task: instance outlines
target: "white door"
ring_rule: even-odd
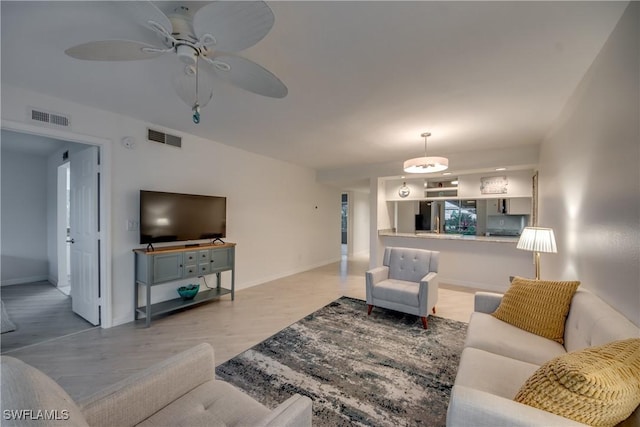
[[[70,220],[71,272],[70,277],[72,304],[73,311],[94,325],[99,324],[99,224],[98,217],[99,207],[98,188],[99,182],[98,147],[91,146],[70,156]]]

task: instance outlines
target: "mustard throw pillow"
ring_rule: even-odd
[[[493,316],[503,321],[511,324],[519,328],[543,337],[554,340],[562,344],[564,343],[564,330],[566,318],[568,314],[571,300],[580,283],[579,281],[548,281],[527,279],[519,277],[515,277],[511,285],[504,295],[500,304]]]
[[[555,358],[541,366],[523,385],[514,400],[582,423],[594,426],[613,426],[629,417],[640,403],[640,337],[614,342],[604,345],[566,354]]]

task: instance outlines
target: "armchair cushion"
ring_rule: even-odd
[[[375,285],[372,292],[373,298],[411,306],[418,306],[418,283],[392,279],[388,279],[380,282]]]
[[[238,393],[237,389],[226,382],[211,380],[201,385],[168,405],[136,426],[142,427],[175,426],[204,427],[211,426],[252,426],[257,424],[260,419],[267,416],[270,411],[265,407],[244,393]]]

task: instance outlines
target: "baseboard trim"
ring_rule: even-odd
[[[493,292],[504,293],[508,289],[508,285],[500,285],[469,281],[460,280],[444,277],[439,277],[439,282],[457,286],[480,290]]]
[[[49,275],[40,275],[38,276],[34,276],[24,277],[12,279],[4,280],[0,282],[0,286],[9,286],[22,284],[29,283],[45,281],[49,281]]]
[[[281,273],[266,277],[264,277],[254,281],[244,283],[241,285],[236,287],[236,290],[244,289],[259,285],[283,278],[289,276],[300,273],[305,272],[310,270],[328,265],[340,261],[342,257],[338,257],[327,260],[301,267]]]

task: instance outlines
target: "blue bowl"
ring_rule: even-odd
[[[191,284],[186,286],[182,286],[177,290],[179,294],[183,299],[187,300],[192,299],[195,297],[199,290],[199,284]]]

